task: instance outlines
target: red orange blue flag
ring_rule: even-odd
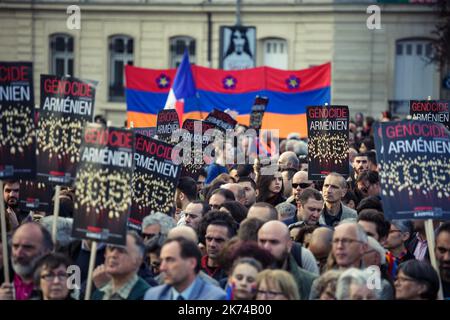
[[[322,105],[331,103],[331,62],[321,65],[302,70],[281,70],[268,67],[259,67],[251,69],[228,71],[209,68],[188,64],[192,75],[191,80],[182,83],[176,81],[176,69],[147,69],[131,66],[126,66],[126,96],[128,121],[133,121],[135,127],[150,127],[155,126],[157,113],[165,107],[171,88],[177,100],[183,98],[183,119],[204,119],[214,108],[224,111],[228,109],[234,110],[238,113],[237,120],[242,124],[248,125],[252,106],[257,95],[269,97],[269,102],[263,120],[262,129],[279,129],[280,138],[286,137],[290,132],[298,132],[303,136],[307,136],[306,121],[306,107],[310,105]],[[181,88],[180,92],[189,92],[183,96],[177,96],[175,88]],[[178,73],[186,75],[186,67],[181,64],[178,70],[185,70]]]

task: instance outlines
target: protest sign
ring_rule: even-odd
[[[141,230],[141,224],[144,217],[150,214],[158,212],[172,215],[175,210],[175,192],[181,173],[181,165],[177,165],[173,163],[171,157],[174,146],[164,142],[138,134],[135,138],[134,164],[135,164],[132,183],[133,189],[132,203],[129,221],[129,226],[136,230]]]
[[[448,130],[450,130],[449,111],[449,105],[450,101],[446,100],[410,100],[410,114],[413,120],[418,120],[431,121],[441,123],[445,125]]]
[[[219,129],[224,132],[228,130],[233,130],[237,123],[238,122],[234,119],[228,114],[217,109],[212,109],[214,110],[210,112],[205,120],[215,125]]]
[[[307,107],[308,143],[308,179],[313,180],[322,180],[331,172],[336,172],[347,178],[349,174],[349,159],[348,150],[349,146],[348,142],[349,134],[349,113],[348,106],[312,106]]]
[[[72,185],[75,178],[76,166],[79,160],[82,131],[86,122],[92,121],[94,113],[95,91],[95,86],[92,82],[70,77],[59,77],[48,75],[41,75],[41,105],[38,113],[37,166],[37,176],[40,181],[61,185]]]
[[[267,97],[256,96],[251,112],[250,117],[250,128],[252,128],[256,130],[260,130],[262,125],[263,118],[267,105],[269,101]]]
[[[137,128],[132,128],[132,129],[135,134],[140,134],[149,137],[154,137],[156,133],[156,127],[139,127]]]
[[[20,180],[19,206],[20,210],[29,211],[31,210],[36,211],[41,211],[45,212],[50,213],[52,201],[53,192],[53,188],[49,185],[42,182],[26,180]]]
[[[179,129],[180,124],[179,120],[178,115],[175,109],[168,109],[166,110],[162,110],[158,113],[157,117],[157,121],[156,134],[158,139],[165,142],[170,143],[172,142],[172,136],[173,132]]]
[[[0,62],[0,179],[31,179],[35,178],[36,172],[36,136],[34,118],[33,68],[31,62]]]
[[[107,128],[97,124],[87,124],[81,138],[82,144],[80,152],[80,163],[76,174],[75,213],[72,237],[89,239],[112,244],[124,245],[126,241],[126,232],[132,193],[131,185],[133,166],[133,134],[131,130],[109,127]]]
[[[384,122],[374,125],[374,133],[378,162],[380,167],[381,193],[385,215],[389,219],[450,219],[450,173],[449,169],[450,157],[450,141],[449,132],[442,124],[425,121],[411,120],[413,121],[404,120],[396,122]]]

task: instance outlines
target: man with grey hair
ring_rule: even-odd
[[[287,219],[291,219],[295,216],[296,212],[296,206],[290,203],[286,202],[283,202],[275,206],[276,211],[277,209],[278,215],[278,220],[283,221]]]
[[[380,290],[375,288],[368,285],[371,281],[371,275],[368,271],[355,268],[350,268],[343,272],[338,279],[336,287],[336,296],[337,300],[377,300],[379,297]]]
[[[319,221],[320,224],[327,225],[333,227],[343,220],[348,219],[356,219],[357,215],[356,211],[346,206],[342,203],[342,199],[348,190],[347,183],[342,175],[332,172],[325,177],[322,192],[325,203]]]
[[[374,266],[380,267],[386,263],[386,251],[380,243],[374,238],[370,236],[368,236],[368,249],[364,255],[363,258],[363,264],[365,267]]]
[[[143,261],[145,250],[144,244],[140,236],[135,231],[128,231],[126,238],[126,246],[118,246],[108,245],[105,252],[105,264],[97,267],[94,272],[93,276],[97,289],[92,296],[92,300],[142,300],[146,292],[150,287],[146,281],[137,275],[137,273]],[[105,283],[96,282],[96,274],[108,274],[110,280]],[[105,279],[102,275],[101,279]]]
[[[353,267],[358,268],[362,268],[362,259],[368,248],[368,236],[362,227],[354,221],[342,221],[335,229],[332,242],[332,254],[339,269],[345,269]]]
[[[392,220],[390,226],[389,234],[385,242],[385,246],[395,258],[398,264],[410,260],[415,259],[415,256],[406,248],[405,244],[410,238],[413,232],[413,223],[409,220]]]
[[[34,287],[33,278],[34,270],[39,259],[46,254],[53,250],[53,244],[51,234],[41,224],[34,222],[26,222],[17,228],[14,232],[12,238],[12,242],[11,259],[12,267],[15,273],[11,283],[3,283],[0,288],[0,300],[28,300]]]
[[[170,229],[174,228],[176,225],[176,221],[171,217],[166,214],[161,213],[157,212],[147,216],[143,219],[142,226],[142,236],[145,242],[154,241],[159,238],[161,239],[165,239]],[[161,240],[161,245],[163,242]]]

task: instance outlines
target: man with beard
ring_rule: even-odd
[[[151,288],[145,294],[145,300],[224,300],[226,296],[225,292],[217,286],[208,283],[198,276],[200,270],[201,260],[201,253],[197,246],[193,241],[179,237],[168,239],[165,243],[161,251],[161,261],[160,270],[163,275],[165,284]]]
[[[291,250],[293,243],[290,236],[288,227],[282,222],[278,221],[268,221],[258,230],[258,242],[259,246],[269,251],[274,257],[276,261],[276,265],[275,268],[284,270],[290,272],[296,281],[299,289],[299,295],[302,300],[307,300],[310,294],[312,283],[318,276],[299,267],[291,253]]]
[[[358,153],[354,158],[352,165],[353,169],[353,175],[349,177],[348,181],[349,180],[351,188],[354,189],[356,186],[356,182],[357,178],[360,174],[369,170],[369,159],[367,154],[365,153]]]
[[[19,212],[18,208],[19,202],[19,191],[20,185],[18,181],[5,181],[3,191],[3,198],[5,203],[6,217],[6,222],[7,232],[10,232],[17,228],[20,222],[18,218],[22,218],[20,214],[18,217]]]
[[[443,289],[444,299],[450,300],[450,222],[446,222],[439,227],[436,233],[436,243],[435,250],[436,258],[439,263],[439,268],[442,284]]]
[[[0,300],[27,300],[33,289],[33,275],[36,264],[42,256],[53,250],[53,244],[51,234],[45,228],[39,224],[34,222],[27,222],[16,229],[12,237],[12,251],[11,255],[12,263],[12,267],[15,273],[13,279],[13,283],[2,283],[0,290]]]

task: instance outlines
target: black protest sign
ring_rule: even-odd
[[[182,176],[189,176],[197,180],[200,170],[205,166],[205,157],[204,152],[207,146],[213,142],[215,136],[212,130],[217,130],[217,126],[208,121],[203,121],[191,119],[186,119],[183,124],[182,129],[184,129],[182,138],[183,142],[190,142],[190,156],[188,161],[184,161],[183,164]],[[180,156],[184,158],[184,154],[180,152]],[[181,152],[185,152],[184,148]]]
[[[76,196],[74,222],[72,236],[78,238],[90,239],[113,244],[124,245],[126,240],[127,221],[131,204],[132,190],[131,186],[133,167],[133,152],[134,138],[131,130],[110,127],[106,128],[100,125],[91,123],[86,126],[82,136],[82,146],[80,152],[80,163],[78,167],[75,184],[76,188],[75,198]]]
[[[20,180],[19,204],[19,208],[22,210],[27,211],[31,210],[36,211],[41,211],[51,213],[52,206],[53,188],[51,185],[38,181]]]
[[[446,220],[450,219],[450,173],[449,169],[450,157],[450,141],[449,132],[442,124],[425,121],[411,121],[405,120],[396,122],[383,122],[374,126],[375,145],[378,156],[378,162],[380,167],[381,195],[384,211],[388,219],[441,219]]]
[[[445,125],[448,130],[450,130],[449,111],[449,100],[410,100],[410,114],[413,120],[420,120],[431,121],[441,123]]]
[[[250,128],[257,130],[261,129],[263,118],[269,99],[266,97],[257,96],[251,110],[250,119]]]
[[[79,160],[79,153],[82,140],[82,133],[84,125],[88,122],[92,121],[94,113],[95,91],[95,86],[92,82],[70,77],[59,77],[48,75],[41,75],[41,100],[38,119],[37,160],[37,176],[40,181],[62,185],[72,185],[75,178],[77,164]]]
[[[156,127],[139,127],[137,128],[132,128],[132,129],[135,134],[139,134],[144,135],[148,137],[154,137],[154,136],[156,133]]]
[[[162,110],[158,113],[157,117],[157,121],[156,134],[159,140],[169,143],[172,141],[172,133],[179,129],[179,118],[177,113],[175,109],[168,109],[166,110]]]
[[[140,230],[142,221],[145,216],[154,213],[159,212],[172,215],[175,210],[175,192],[181,173],[181,165],[177,165],[172,162],[172,155],[173,145],[152,138],[137,134],[135,140],[135,146],[134,161],[135,165],[133,175],[133,197],[129,221],[129,226],[134,229]]]
[[[308,179],[313,180],[322,180],[331,172],[335,172],[339,173],[345,177],[349,176],[349,158],[348,151],[349,145],[348,141],[349,137],[349,113],[348,106],[311,106],[307,107],[308,143]]]
[[[33,179],[36,175],[36,135],[34,119],[35,115],[34,108],[33,73],[32,62],[0,62],[0,179]]]
[[[211,123],[216,125],[217,128],[224,132],[228,130],[234,130],[235,127],[237,123],[238,122],[234,119],[228,114],[217,109],[212,109],[214,110],[210,112],[205,120]]]

